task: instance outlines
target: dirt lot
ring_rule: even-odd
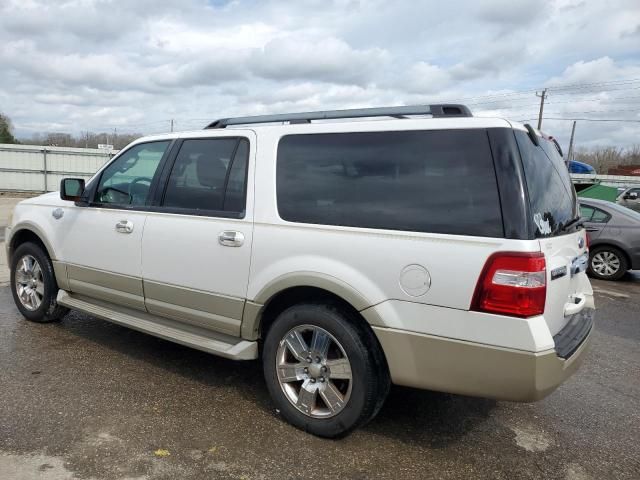
[[[631,278],[621,283],[593,282],[597,289],[598,321],[591,351],[581,371],[547,399],[535,404],[512,404],[395,387],[377,420],[339,442],[314,438],[283,423],[271,404],[257,362],[234,363],[79,314],[71,314],[59,324],[39,325],[24,321],[15,309],[7,286],[0,290],[0,479],[168,479],[205,478],[228,479],[338,478],[359,479],[382,478],[560,478],[565,479],[640,478],[640,282]]]

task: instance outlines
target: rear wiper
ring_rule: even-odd
[[[570,226],[574,225],[576,226],[576,228],[582,226],[583,224],[586,220],[587,219],[581,216],[578,216],[570,220],[565,224],[562,226],[561,231],[567,231]]]

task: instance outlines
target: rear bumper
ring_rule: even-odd
[[[393,382],[399,385],[466,395],[525,402],[538,400],[548,395],[576,371],[582,362],[591,338],[594,310],[586,309],[574,316],[571,322],[554,338],[559,348],[565,348],[561,353],[553,349],[536,353],[497,347],[476,343],[387,328],[373,327],[385,353]],[[558,353],[566,355],[563,359]]]

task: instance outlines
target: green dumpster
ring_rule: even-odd
[[[594,184],[577,192],[578,197],[585,198],[591,198],[603,200],[613,202],[615,202],[618,195],[618,190],[614,187],[605,186],[600,184]]]

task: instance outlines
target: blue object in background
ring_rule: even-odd
[[[569,172],[579,174],[595,174],[596,172],[592,166],[582,162],[576,161],[569,161]]]

